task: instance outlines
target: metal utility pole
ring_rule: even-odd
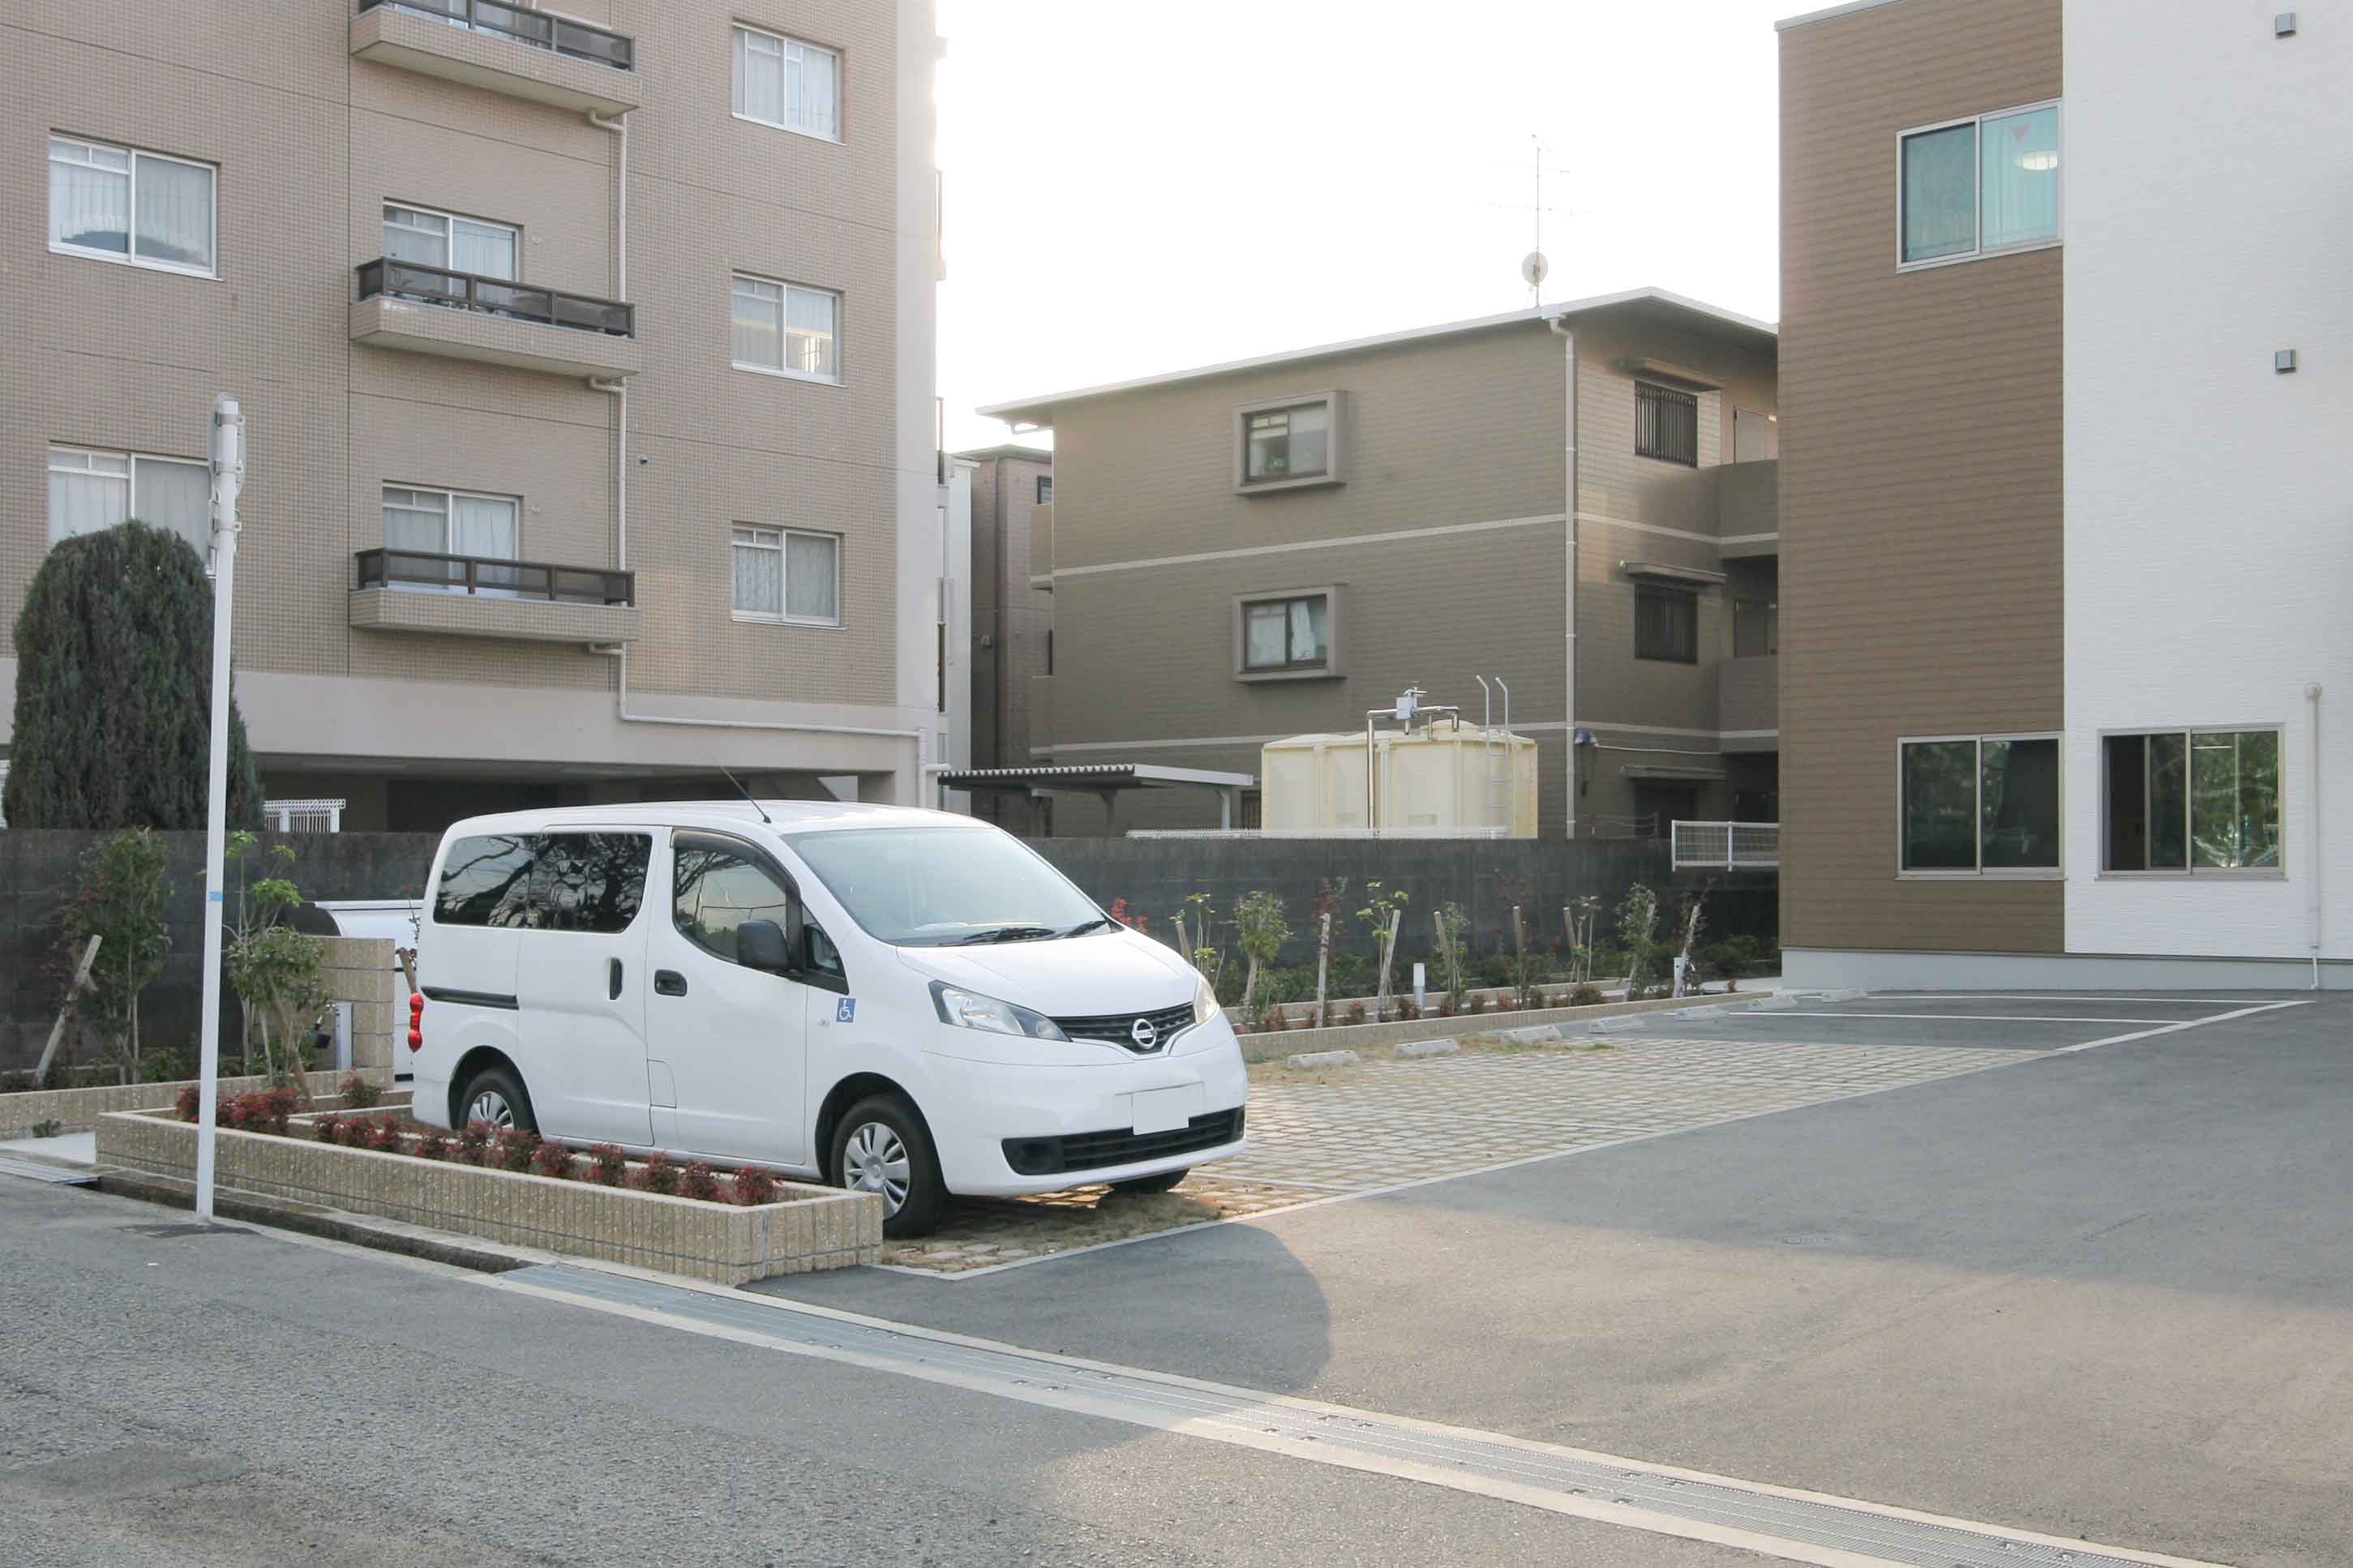
[[[238,402],[224,394],[216,398],[211,431],[211,512],[214,565],[206,882],[197,1152],[194,1208],[200,1222],[213,1219],[225,873],[225,857],[234,572],[238,525],[237,508],[245,470],[244,420]]]

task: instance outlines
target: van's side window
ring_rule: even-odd
[[[438,925],[520,928],[527,923],[530,907],[530,886],[534,856],[532,837],[524,835],[494,835],[460,839],[451,845],[446,854],[435,895],[434,920]]]
[[[641,906],[650,852],[650,836],[633,833],[565,833],[541,837],[533,894],[533,926],[543,930],[611,934],[625,931],[634,921]]]
[[[720,838],[680,834],[674,841],[673,918],[678,930],[691,942],[726,962],[736,962],[736,932],[744,921],[765,920],[784,925],[790,896],[767,866],[749,853]]]

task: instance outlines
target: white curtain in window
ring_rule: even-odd
[[[1290,472],[1295,475],[1311,475],[1326,471],[1328,466],[1327,447],[1329,422],[1329,406],[1318,402],[1295,407],[1289,412],[1290,447]]]
[[[386,548],[396,551],[410,551],[438,554],[448,552],[448,497],[442,492],[388,488],[384,491],[383,509],[384,535]]]
[[[779,370],[784,366],[782,342],[783,289],[778,285],[737,277],[733,289],[733,359],[737,363]]]
[[[838,541],[828,535],[793,533],[786,535],[787,595],[786,613],[793,617],[828,621],[838,620]]]
[[[141,154],[136,157],[136,254],[144,258],[209,269],[213,263],[214,173],[210,168]]]
[[[510,227],[460,219],[455,221],[451,240],[452,269],[505,280],[515,280],[519,276],[517,265],[517,231]]]
[[[838,297],[822,290],[794,289],[787,291],[789,367],[807,374],[830,377],[838,374],[835,337]]]
[[[1902,198],[1903,260],[1915,261],[1969,252],[1975,247],[1977,128],[1973,122],[1906,137],[1902,143]]]
[[[733,605],[737,614],[776,616],[783,613],[783,552],[771,542],[774,537],[754,531],[737,530],[734,534],[733,561]]]
[[[53,545],[69,538],[113,527],[129,517],[130,495],[129,464],[124,458],[51,447],[48,468],[48,542]]]
[[[1986,118],[1982,127],[1980,192],[1982,248],[1991,249],[2056,237],[2059,226],[2060,174],[2059,110],[2053,105],[2010,115]]]
[[[448,266],[448,219],[439,215],[389,205],[385,210],[383,245],[385,258],[437,268]]]
[[[733,78],[734,112],[778,125],[786,122],[784,51],[782,40],[740,28],[735,33]]]
[[[1292,660],[1299,662],[1314,662],[1324,658],[1326,637],[1326,601],[1321,597],[1293,601],[1290,609],[1290,647]]]
[[[49,241],[127,255],[129,248],[130,221],[130,154],[58,139],[51,139],[49,166]]]
[[[209,468],[204,463],[142,458],[134,458],[134,516],[149,525],[174,532],[190,543],[201,558],[206,556],[211,549]]]
[[[838,96],[838,58],[832,51],[792,41],[786,47],[788,93],[791,128],[830,139],[839,139]]]
[[[1247,668],[1277,668],[1287,661],[1285,633],[1285,606],[1277,603],[1247,606],[1245,613],[1245,647],[1244,661]]]

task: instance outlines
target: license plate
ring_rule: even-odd
[[[1139,1135],[1183,1130],[1203,1110],[1205,1089],[1198,1084],[1137,1092],[1131,1095],[1133,1114],[1132,1130]]]

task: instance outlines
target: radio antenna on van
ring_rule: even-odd
[[[773,822],[754,796],[723,764],[720,764],[720,770],[723,775],[753,806],[764,824],[773,826]]]

